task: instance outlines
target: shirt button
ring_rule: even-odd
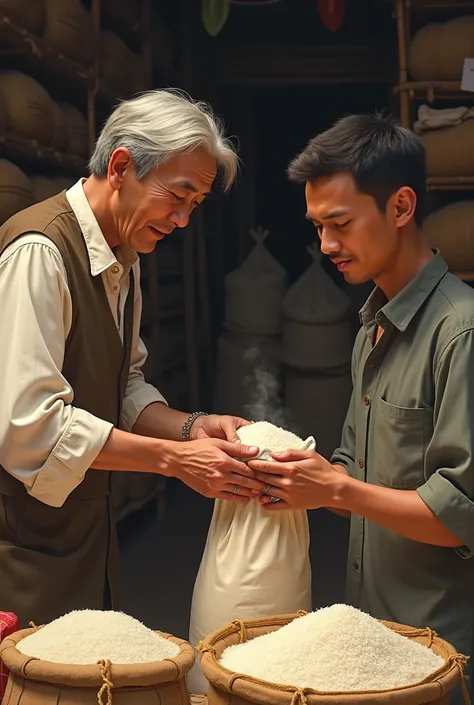
[[[361,459],[359,459],[358,464],[361,469],[365,468],[364,467],[364,461]]]
[[[111,272],[114,274],[118,274],[120,270],[118,266],[116,265],[115,265],[111,268]]]
[[[356,559],[355,558],[352,562],[352,563],[354,570],[358,570],[359,568],[359,561]]]
[[[115,292],[119,289],[118,285],[114,285],[112,288],[114,292],[115,290]]]
[[[365,396],[363,401],[366,406],[369,406],[370,404],[370,400],[369,396]]]

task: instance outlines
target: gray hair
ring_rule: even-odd
[[[100,177],[106,177],[110,158],[117,148],[122,147],[130,151],[136,171],[137,178],[141,179],[150,171],[179,153],[188,152],[200,147],[204,148],[216,159],[218,168],[223,172],[225,190],[229,189],[235,179],[238,168],[238,157],[230,140],[225,136],[223,124],[207,103],[195,101],[181,91],[173,89],[149,91],[131,99],[121,102],[107,120],[98,138],[89,163],[90,173]]]

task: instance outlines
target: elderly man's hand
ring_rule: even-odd
[[[251,423],[243,418],[233,416],[212,414],[208,416],[201,416],[196,419],[191,428],[190,438],[193,440],[201,438],[216,438],[228,441],[234,443],[241,443],[236,430]]]
[[[204,438],[175,445],[176,450],[173,460],[174,471],[173,475],[190,487],[206,497],[223,499],[241,503],[247,503],[248,499],[258,497],[263,493],[265,486],[264,482],[255,478],[255,473],[242,461],[256,456],[260,450],[256,447],[249,447],[218,439]]]
[[[262,506],[270,511],[316,509],[322,507],[336,507],[340,485],[344,476],[340,473],[324,458],[314,451],[305,451],[292,450],[279,454],[272,454],[273,462],[254,460],[249,461],[249,467],[255,471],[256,478],[265,483],[265,493],[260,499]],[[272,501],[271,497],[278,498],[278,502]]]

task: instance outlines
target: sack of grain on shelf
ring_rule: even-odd
[[[16,213],[32,205],[34,201],[32,185],[31,181],[26,174],[10,161],[0,159],[0,225]]]
[[[431,213],[424,221],[423,228],[432,247],[439,248],[451,271],[456,274],[465,273],[474,273],[474,200],[467,200],[449,204]]]
[[[89,152],[89,142],[88,125],[87,121],[80,111],[75,107],[66,103],[57,103],[62,115],[63,123],[66,135],[65,151],[70,154],[87,159]]]
[[[422,138],[426,151],[426,167],[428,176],[474,176],[474,118],[470,118],[455,127],[451,127],[427,131],[422,134]]]
[[[41,33],[45,16],[44,0],[0,0],[0,13],[10,19],[15,23],[32,33],[39,36]]]
[[[417,81],[461,81],[463,67],[465,58],[474,56],[474,16],[461,16],[443,23],[436,22],[426,25],[419,30],[412,40],[409,50],[408,65],[410,78]]]
[[[194,653],[190,645],[169,635],[152,631],[136,620],[122,613],[107,611],[83,610],[70,613],[40,628],[21,630],[0,644],[0,656],[10,671],[10,675],[3,705],[68,705],[73,702],[77,705],[95,705],[99,702],[130,704],[152,705],[158,702],[162,705],[188,705],[189,697],[185,683],[185,676],[194,663]]]
[[[307,249],[314,261],[286,294],[283,301],[282,361],[288,366],[296,369],[319,370],[347,368],[350,362],[353,338],[348,316],[350,303],[347,296],[334,282],[322,267],[320,249],[316,244]]]
[[[311,568],[309,558],[309,529],[306,511],[267,512],[261,508],[257,498],[244,505],[216,499],[203,557],[193,591],[190,625],[190,642],[194,647],[209,634],[235,619],[241,620],[311,609]],[[291,449],[315,449],[315,440],[311,436],[305,441],[294,434],[267,422],[259,422],[239,429],[238,434],[244,445],[259,445],[261,457],[269,459],[269,453]],[[187,678],[190,692],[202,694],[207,693],[208,685],[197,663]]]
[[[91,14],[84,6],[80,0],[45,0],[46,14],[42,37],[57,50],[84,67],[89,67],[97,55],[97,39]]]
[[[264,243],[268,235],[268,231],[259,228],[250,230],[250,234],[255,242],[254,247],[247,258],[239,267],[228,274],[225,279],[225,317],[224,326],[229,330],[260,334],[278,334],[281,330],[281,305],[286,286],[286,275],[284,269],[269,252]]]
[[[52,178],[41,175],[32,175],[31,179],[34,203],[38,203],[47,199],[59,193],[61,189],[59,188],[57,183]]]
[[[432,108],[425,104],[421,104],[418,109],[417,121],[413,124],[413,131],[417,134],[421,135],[425,132],[432,130],[440,129],[450,127],[454,127],[469,119],[474,118],[474,108],[470,108],[463,106],[441,109]]]
[[[43,145],[51,145],[53,133],[53,116],[54,106],[48,92],[31,76],[15,70],[1,70],[0,75],[0,90],[6,107],[7,119],[7,129],[18,136],[35,141]]]
[[[101,30],[100,55],[99,70],[100,68],[100,76],[110,87],[123,93],[127,93],[129,86],[129,78],[128,61],[130,54],[130,50],[124,41],[116,34],[108,30]]]
[[[464,680],[464,666],[467,659],[429,629],[420,630],[389,622],[383,623],[347,605],[335,605],[308,614],[292,615],[233,623],[208,636],[200,646],[202,670],[210,683],[208,705],[243,705],[247,703],[262,705],[334,705],[414,705],[433,703],[448,705],[450,691]]]

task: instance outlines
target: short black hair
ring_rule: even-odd
[[[426,157],[423,142],[418,136],[409,130],[400,126],[392,116],[378,113],[370,114],[349,115],[340,119],[328,130],[318,135],[309,142],[303,152],[292,161],[288,169],[289,180],[299,183],[312,182],[319,178],[345,172],[352,175],[359,191],[372,196],[380,209],[384,213],[389,197],[403,186],[411,186],[417,197],[417,204],[415,212],[415,220],[418,225],[422,223],[426,188]]]

